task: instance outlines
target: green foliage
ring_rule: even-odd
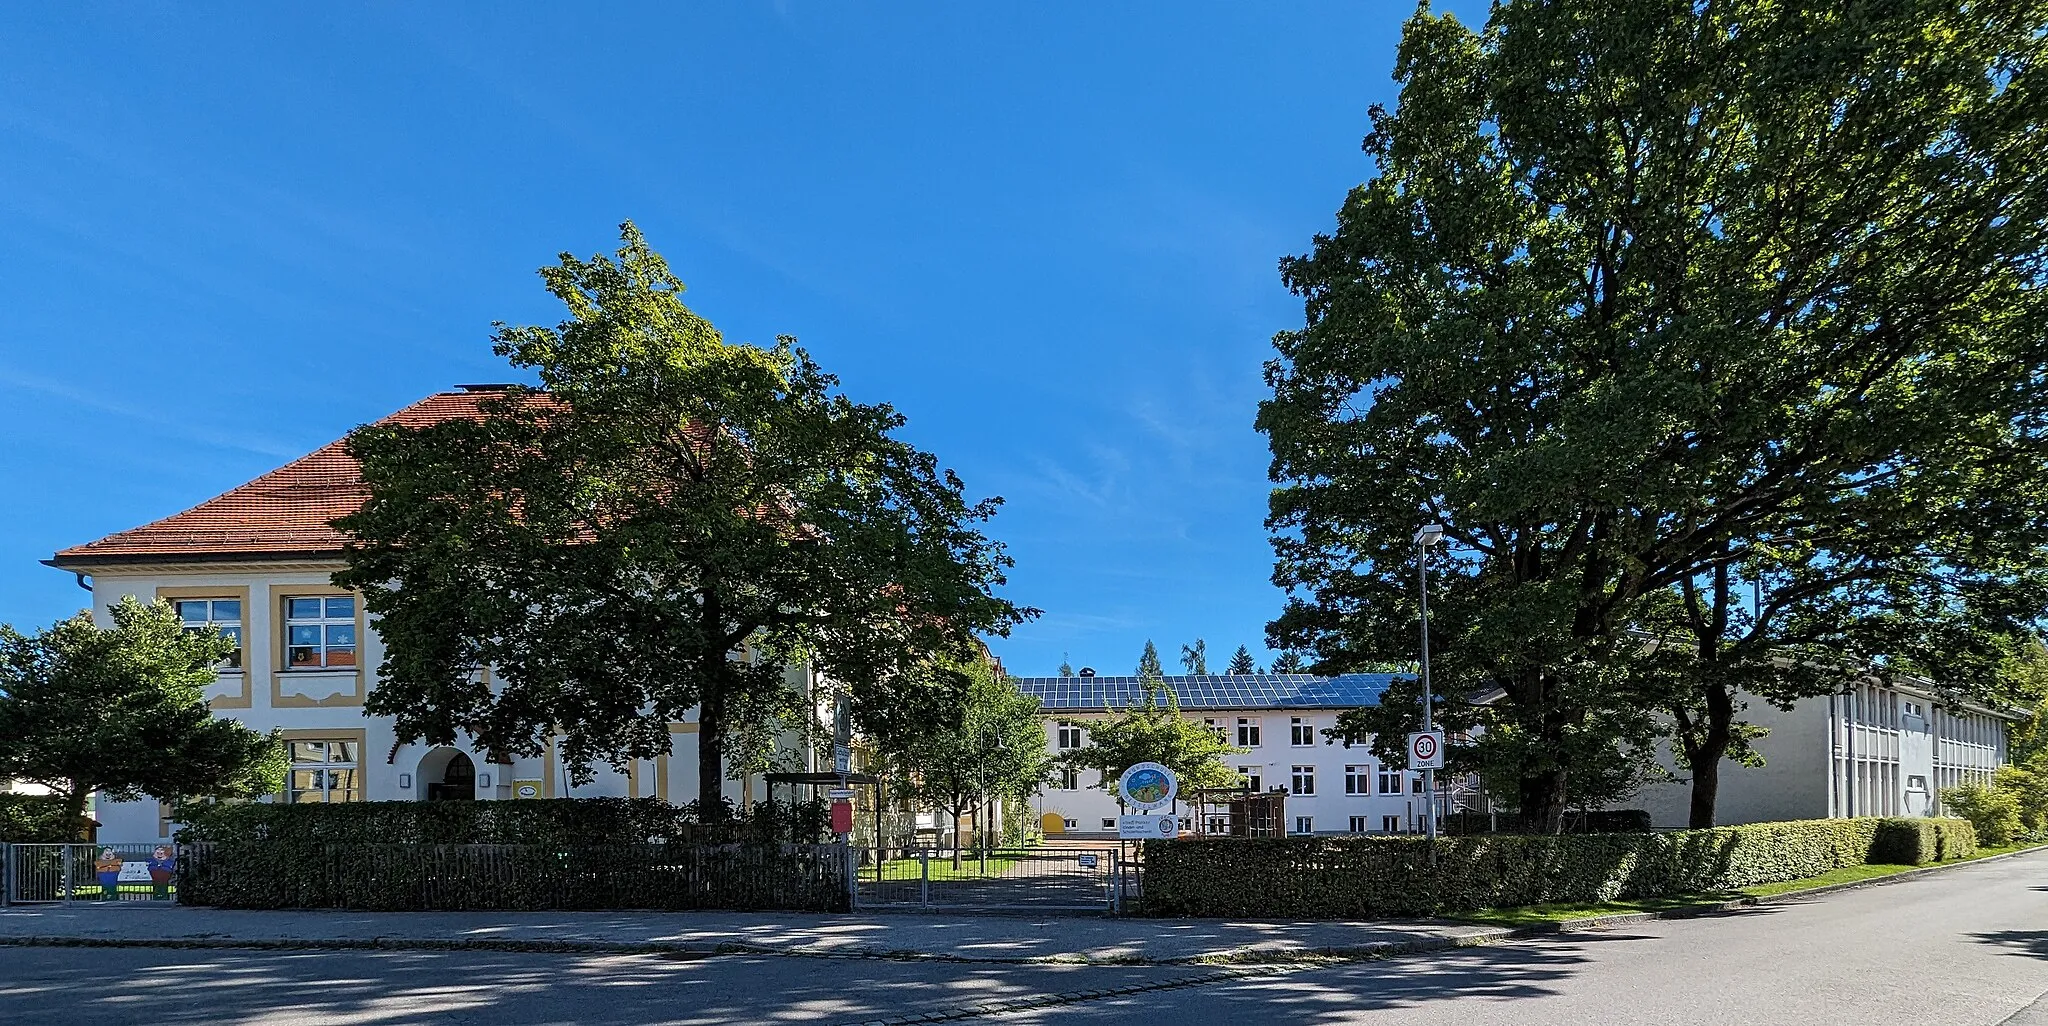
[[[1298,674],[1310,672],[1306,661],[1299,652],[1288,650],[1280,653],[1275,659],[1271,667],[1271,672],[1275,674]]]
[[[1181,659],[1186,672],[1191,675],[1205,675],[1209,672],[1206,660],[1206,642],[1199,638],[1191,645],[1183,645]]]
[[[61,843],[75,840],[82,834],[79,824],[67,819],[68,810],[63,796],[5,793],[0,795],[0,843]]]
[[[1158,677],[1163,676],[1163,668],[1156,647],[1149,638],[1145,644],[1140,660],[1136,669],[1136,675],[1140,677]]]
[[[1052,762],[1036,698],[1022,694],[1008,678],[998,678],[987,661],[977,660],[958,669],[971,678],[960,721],[935,728],[905,746],[894,763],[905,773],[897,788],[899,795],[951,814],[955,823],[971,809],[985,807],[987,802],[1029,797],[1051,778]]]
[[[1068,678],[1076,676],[1074,670],[1064,652],[1062,662],[1058,668],[1058,676]]]
[[[1499,835],[1439,839],[1433,868],[1428,840],[1404,837],[1246,839],[1146,841],[1144,914],[1156,916],[1354,918],[1435,916],[1486,908],[1664,898],[1811,877],[1894,853],[1872,851],[1884,821],[1868,818],[1801,821],[1643,834]],[[1974,850],[1964,823],[1944,834],[1955,858]]]
[[[1973,782],[1942,790],[1940,797],[1945,809],[1967,821],[1974,827],[1976,839],[1985,846],[1998,847],[2008,844],[2024,830],[2022,801],[2019,794],[2007,789]]]
[[[1406,655],[1419,631],[1412,533],[1421,522],[1444,523],[1448,542],[1430,553],[1433,666],[1447,694],[1502,693],[1480,746],[1517,745],[1494,762],[1520,758],[1518,807],[1558,820],[1587,758],[1603,761],[1601,720],[1633,710],[1684,709],[1729,726],[1740,709],[1715,697],[1757,664],[1731,645],[1821,647],[1875,657],[1891,668],[1938,670],[1944,686],[1981,691],[2002,639],[2040,614],[2048,499],[2042,478],[2048,323],[2039,271],[2048,243],[2048,95],[2033,81],[2048,54],[2048,9],[2038,1],[1610,3],[1501,0],[1480,32],[1423,8],[1405,27],[1396,62],[1399,108],[1373,110],[1365,147],[1375,174],[1348,194],[1333,229],[1282,271],[1306,308],[1303,328],[1278,334],[1258,423],[1273,449],[1270,525],[1289,605],[1268,630],[1273,647],[1311,650],[1325,672]],[[1702,671],[1661,702],[1646,704],[1633,629],[1671,596],[1685,603],[1680,625]],[[1695,768],[1721,760],[1710,731],[1699,734]],[[1762,604],[1723,586],[1745,577],[1762,582]]]
[[[2022,832],[2028,837],[2039,837],[2048,834],[2048,772],[2044,772],[2039,758],[2025,766],[2007,766],[1999,768],[1994,774],[1993,783],[1994,788],[2011,794],[2017,803]]]
[[[788,337],[769,348],[729,342],[681,301],[683,286],[630,222],[615,258],[564,256],[541,277],[570,315],[557,326],[499,326],[494,350],[516,367],[537,373],[546,391],[517,388],[479,403],[482,416],[419,427],[387,422],[361,427],[348,438],[370,494],[360,511],[336,522],[354,538],[337,582],[362,592],[387,648],[367,711],[394,717],[399,739],[441,745],[467,733],[493,753],[534,755],[559,727],[561,757],[573,776],[670,751],[668,723],[698,709],[700,801],[715,802],[732,733],[808,704],[806,667],[843,686],[856,727],[886,744],[956,718],[966,679],[932,670],[933,656],[968,659],[982,634],[1000,634],[1033,612],[993,596],[1011,561],[981,530],[1000,500],[969,501],[959,477],[895,434],[905,421],[890,405],[856,403]],[[477,664],[494,668],[489,687],[472,680]]]
[[[1224,673],[1231,675],[1248,675],[1257,673],[1258,669],[1251,654],[1246,646],[1240,645],[1227,664]]]
[[[1874,835],[1868,862],[1881,864],[1920,865],[1966,857],[1974,853],[1977,847],[1977,832],[1969,820],[1955,818],[1894,817],[1881,820]]]
[[[847,897],[842,849],[832,845],[674,845],[642,842],[601,845],[547,844],[481,845],[361,843],[205,843],[186,848],[180,860],[177,889],[180,903],[231,908],[274,909],[344,908],[382,911],[700,909],[846,911]]]
[[[755,804],[752,817],[743,823],[723,814],[706,824],[693,805],[677,806],[656,798],[567,798],[512,801],[305,803],[223,803],[198,810],[177,837],[180,842],[374,844],[503,844],[598,845],[660,842],[673,845],[751,841],[812,842],[824,838],[827,816],[823,802]]]
[[[1155,677],[1149,678],[1141,699],[1113,712],[1107,719],[1088,723],[1087,744],[1064,754],[1059,761],[1078,768],[1097,769],[1101,774],[1100,787],[1113,792],[1124,770],[1137,763],[1149,761],[1162,764],[1175,773],[1181,789],[1230,786],[1239,782],[1237,774],[1222,762],[1224,756],[1243,752],[1218,737],[1209,727],[1182,717],[1176,695]]]
[[[756,805],[751,820],[702,823],[694,808],[645,799],[562,799],[480,802],[383,802],[316,804],[221,804],[200,812],[178,837],[188,848],[180,861],[179,900],[184,903],[239,908],[347,908],[380,910],[715,909],[845,910],[843,866],[835,849],[817,844],[828,824],[823,803]]]
[[[130,596],[110,608],[112,627],[100,628],[85,611],[31,636],[0,625],[0,776],[39,783],[61,794],[69,823],[81,823],[86,802],[95,790],[112,800],[133,800],[145,795],[171,802],[204,798],[244,798],[275,792],[283,782],[284,754],[276,736],[260,734],[212,714],[203,689],[216,679],[216,665],[237,647],[222,635],[188,632],[167,602],[142,603]]]

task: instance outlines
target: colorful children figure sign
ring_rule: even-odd
[[[106,900],[116,900],[123,861],[113,848],[105,847],[100,850],[95,865],[95,873],[102,892],[102,898]]]
[[[167,845],[159,845],[154,848],[148,863],[149,876],[153,886],[152,896],[156,900],[167,900],[169,896],[169,887],[175,876],[176,864],[174,849]]]

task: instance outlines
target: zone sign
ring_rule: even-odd
[[[1408,761],[1410,769],[1442,769],[1444,765],[1444,732],[1435,730],[1412,733],[1408,736]]]

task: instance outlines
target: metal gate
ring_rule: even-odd
[[[175,849],[170,845],[132,844],[0,844],[0,899],[9,904],[85,901],[168,901],[175,895]]]
[[[925,908],[970,911],[1069,911],[1118,912],[1133,882],[1126,882],[1126,865],[1115,847],[1088,849],[1060,847],[951,852],[928,849],[865,849],[857,873],[857,903],[860,908]]]

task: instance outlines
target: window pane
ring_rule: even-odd
[[[239,650],[242,638],[242,628],[237,624],[220,625],[220,632],[235,644]]]
[[[325,615],[327,619],[354,619],[354,598],[347,597],[327,598],[325,604],[326,608]]]
[[[293,668],[319,667],[321,663],[319,648],[313,647],[294,647],[289,650],[288,665]]]
[[[320,790],[296,791],[291,792],[291,803],[317,803],[325,801],[325,794]]]
[[[217,621],[228,621],[239,622],[241,618],[241,602],[237,600],[217,600],[212,603],[212,618]]]
[[[326,651],[325,665],[329,667],[352,667],[356,665],[355,651],[351,649],[330,649]]]
[[[330,625],[325,628],[325,635],[326,645],[330,648],[353,648],[355,644],[355,626],[351,625]]]
[[[295,646],[319,646],[321,639],[321,629],[317,626],[301,626],[293,625],[288,630],[288,644]]]
[[[288,604],[288,619],[320,619],[321,607],[321,599],[289,599]]]
[[[323,788],[324,780],[322,771],[316,770],[295,770],[291,775],[291,786],[294,791],[317,791]]]
[[[326,749],[326,742],[316,741],[292,741],[290,745],[291,758],[294,762],[305,763],[320,763],[325,761]]]
[[[208,603],[202,600],[197,601],[180,601],[175,604],[180,620],[187,624],[202,624],[208,622]]]
[[[353,764],[357,762],[357,743],[350,741],[337,741],[328,743],[330,755],[330,762],[342,764]]]

